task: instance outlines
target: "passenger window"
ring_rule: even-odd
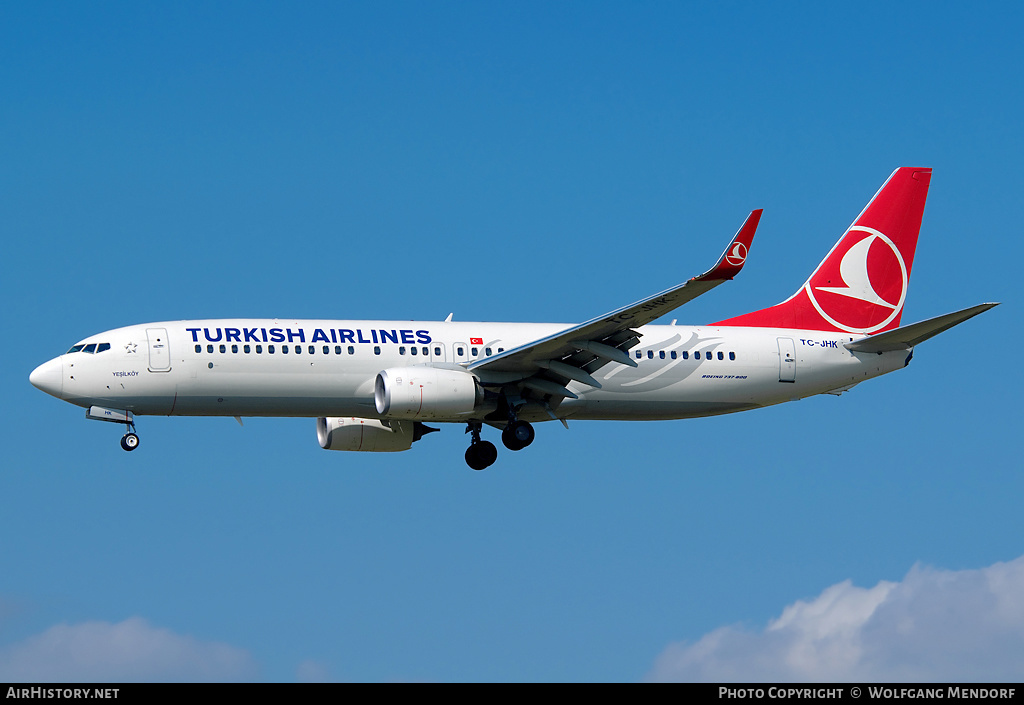
[[[341,355],[342,353],[342,348],[340,345],[336,345],[338,346],[335,346],[335,354],[337,355]]]
[[[226,353],[226,345],[222,344],[219,347],[220,354],[221,353]]]
[[[281,349],[282,354],[287,354],[289,351],[288,345],[283,345],[282,344]]]
[[[323,347],[323,354],[327,355],[328,353],[329,355],[329,346],[325,345]]]
[[[381,354],[381,350],[380,346],[374,346],[374,353],[375,355],[379,355]]]
[[[500,353],[504,352],[504,348],[499,347],[498,350],[499,355]]]
[[[475,347],[471,347],[471,355],[474,357],[478,356],[479,349]]]
[[[435,347],[434,350],[434,354],[437,358],[441,356],[441,348],[439,347]]]
[[[243,346],[243,349],[244,353],[249,354],[251,351],[251,347],[247,344]]]
[[[300,354],[302,353],[302,349],[301,345],[295,345],[294,348],[294,354]]]
[[[406,349],[404,346],[400,346],[399,350],[399,354],[404,356],[406,353]]]
[[[688,351],[683,351],[682,354],[683,359],[686,360],[689,358],[689,354]]]
[[[355,351],[355,350],[354,346],[348,346],[348,353],[349,355],[353,355]]]
[[[238,348],[237,344],[233,344],[231,347],[232,351],[232,353],[236,353],[238,352]]]
[[[724,360],[724,353],[720,351],[717,354],[718,359],[720,360]]]
[[[492,354],[492,349],[488,347],[489,348],[485,348],[485,352],[486,356],[491,356]]]
[[[635,353],[636,360],[637,359],[642,359],[642,352],[638,350]]]
[[[201,353],[202,351],[202,346],[198,344],[195,347],[195,352],[197,353]]]
[[[417,355],[418,353],[418,349],[414,346],[410,348],[410,354],[413,355]]]
[[[96,344],[88,344],[81,350],[86,353],[93,354],[95,353]]]
[[[697,360],[701,359],[701,355],[699,351],[695,351],[694,354],[694,359]]]
[[[309,355],[310,354],[314,354],[315,352],[315,348],[313,345],[309,345],[308,348]]]
[[[256,345],[255,348],[255,352],[258,354],[262,354],[262,346],[260,345]]]
[[[459,347],[457,350],[457,353],[460,357],[464,355],[464,349],[463,347]]]
[[[268,354],[274,354],[275,352],[275,346],[271,344],[272,345],[268,345]]]
[[[730,352],[729,354],[729,358],[732,362],[733,361],[736,359],[736,355],[735,352]]]
[[[207,347],[207,352],[209,353],[213,353],[214,351],[214,347],[212,344],[208,344]]]
[[[677,352],[673,350],[674,351],[671,351],[670,355],[673,360],[677,359]]]
[[[110,349],[110,344],[108,343],[100,343],[97,348],[96,352],[99,353],[106,351]]]
[[[653,350],[649,350],[648,353],[648,359],[652,359],[654,358],[654,354]]]
[[[666,354],[665,351],[660,351],[659,354],[660,359],[664,359],[666,358]]]

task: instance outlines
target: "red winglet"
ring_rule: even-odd
[[[691,281],[732,280],[741,270],[747,258],[763,209],[757,209],[752,211],[738,231],[715,266],[703,274],[695,277]]]

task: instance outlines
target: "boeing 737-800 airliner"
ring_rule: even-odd
[[[407,322],[343,320],[226,319],[150,323],[116,329],[86,338],[32,372],[30,382],[47,393],[87,409],[86,417],[126,424],[121,446],[128,451],[138,447],[134,415],[314,417],[321,448],[352,451],[403,451],[434,429],[425,422],[466,424],[472,440],[465,461],[477,471],[496,461],[496,446],[480,438],[484,424],[501,430],[502,444],[515,452],[534,441],[533,423],[541,421],[681,419],[743,411],[823,393],[838,394],[863,381],[907,366],[916,345],[996,305],[991,302],[902,327],[900,322],[932,170],[901,167],[894,172],[795,294],[779,305],[703,326],[651,325],[653,321],[741,272],[762,211],[753,210],[713,268],[674,288],[577,325],[524,323]]]

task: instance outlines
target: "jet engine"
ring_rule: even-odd
[[[375,405],[378,413],[389,418],[404,419],[448,419],[470,413],[484,398],[483,390],[474,376],[467,371],[423,367],[390,368],[378,373],[375,384]]]
[[[419,439],[415,422],[394,420],[383,422],[379,420],[351,417],[317,418],[317,435],[320,446],[324,449],[333,450],[378,452],[391,452],[408,450],[414,441]]]

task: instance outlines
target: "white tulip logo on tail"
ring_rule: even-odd
[[[864,226],[854,226],[805,285],[805,289],[814,307],[829,323],[842,330],[854,333],[872,333],[884,328],[898,316],[902,310],[907,292],[908,275],[904,259],[893,241],[881,232]],[[841,256],[837,272],[833,255],[838,255],[844,245],[848,249]],[[851,234],[857,232],[865,233],[861,239],[851,238]],[[836,296],[822,296],[815,292],[823,292]]]

